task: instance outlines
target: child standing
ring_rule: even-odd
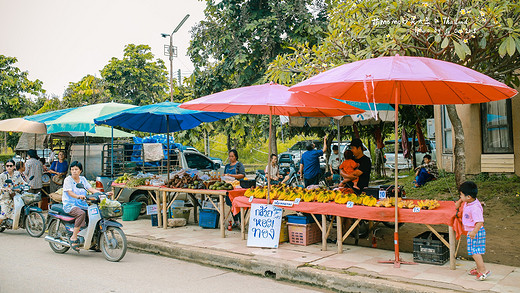
[[[477,280],[483,281],[489,276],[490,272],[486,270],[482,255],[485,253],[486,233],[484,226],[483,209],[481,204],[477,198],[478,188],[474,182],[466,181],[459,188],[460,198],[455,204],[457,208],[463,205],[463,214],[462,223],[467,234],[467,244],[468,254],[472,256],[476,264],[476,268],[471,269],[468,273],[471,275],[475,275]]]
[[[344,152],[344,156],[345,160],[342,163],[339,168],[341,170],[347,175],[351,175],[359,166],[360,165],[356,162],[355,162],[353,153],[351,150],[347,150]],[[344,179],[340,184],[339,187],[345,187],[347,182],[351,181],[353,185],[352,184],[352,188],[359,189],[358,185],[359,178],[357,178],[353,180]]]

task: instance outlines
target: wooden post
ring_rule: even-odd
[[[327,251],[327,228],[326,230],[327,224],[326,215],[322,214],[322,247],[322,251]]]
[[[450,268],[451,270],[455,270],[456,268],[456,247],[455,249],[456,243],[456,239],[453,227],[451,226],[449,226],[449,241],[450,247],[449,245],[450,255]]]
[[[220,212],[220,223],[221,237],[224,238],[225,238],[225,234],[224,219],[224,196],[226,195],[219,194],[219,198]]]
[[[162,199],[163,223],[163,228],[166,229],[167,229],[168,224],[167,215],[167,193],[166,191],[162,191]]]
[[[244,209],[242,206],[240,209],[241,225],[241,232],[242,240],[245,240],[245,220]]]
[[[341,254],[342,252],[342,243],[343,245],[342,236],[343,238],[342,229],[342,219],[340,216],[336,216],[337,234],[337,244],[338,254]]]

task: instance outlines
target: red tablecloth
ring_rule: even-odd
[[[344,204],[338,204],[334,202],[325,203],[311,202],[302,202],[291,207],[282,207],[285,209],[314,214],[321,214],[377,221],[381,221],[394,222],[395,218],[395,212],[394,208],[374,207],[370,207],[355,205],[350,209]],[[433,210],[422,210],[416,213],[411,209],[399,209],[399,222],[427,224],[435,225],[440,224],[453,226],[458,238],[462,230],[460,220],[455,217],[456,209],[453,201],[440,201],[440,207]],[[241,207],[248,209],[251,205],[248,198],[243,196],[241,197],[235,197],[233,201],[233,213],[236,214],[239,212]],[[253,199],[253,203],[266,204],[267,199]]]

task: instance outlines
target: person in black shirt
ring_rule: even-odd
[[[358,185],[357,183],[359,189],[354,189],[355,191],[360,193],[365,188],[369,185],[371,168],[371,159],[364,155],[363,151],[366,150],[363,145],[359,138],[354,138],[351,142],[349,146],[354,155],[354,161],[359,164],[359,168],[349,175],[341,171],[341,175],[347,182],[346,187],[354,188],[351,181],[359,178]]]

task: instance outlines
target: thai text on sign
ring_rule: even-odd
[[[273,205],[261,204],[252,204],[251,207],[249,223],[247,246],[277,248],[279,243],[280,230],[283,210],[280,208]]]

